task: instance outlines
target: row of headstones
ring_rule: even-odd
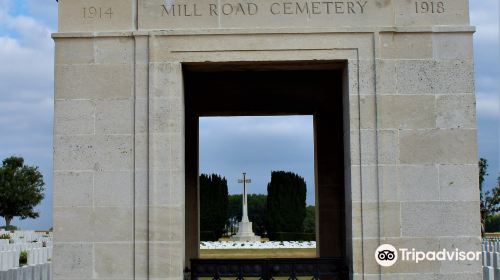
[[[34,266],[25,266],[20,268],[7,270],[8,271],[0,271],[0,279],[3,280],[52,280],[52,268],[51,263],[45,263],[47,264],[42,264]]]
[[[482,245],[482,254],[483,276],[483,280],[500,280],[500,238],[489,238],[483,240]]]
[[[42,248],[38,248],[26,250],[27,254],[27,266],[34,266],[47,263],[51,261],[52,257],[52,247],[44,247]],[[0,253],[0,271],[4,271],[13,269],[20,268],[19,258],[20,258],[21,251],[4,251]]]
[[[12,244],[6,243],[0,244],[0,251],[17,251],[26,250],[44,247],[44,243],[42,242],[32,242],[30,243],[16,243]],[[52,246],[52,241],[49,241],[45,242],[45,247],[53,247]]]
[[[10,239],[14,240],[16,243],[19,242],[31,242],[35,240],[40,241],[44,240],[44,239],[48,240],[52,240],[52,232],[46,232],[24,231],[10,231],[0,230],[0,235],[6,234],[10,236]]]

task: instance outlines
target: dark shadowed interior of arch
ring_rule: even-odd
[[[317,245],[315,257],[340,257],[347,258],[350,236],[350,227],[345,219],[350,220],[350,214],[345,207],[351,200],[346,196],[345,185],[346,147],[343,143],[348,143],[348,129],[345,125],[344,111],[346,100],[344,92],[344,83],[345,63],[298,62],[296,63],[211,63],[187,64],[183,66],[185,96],[186,148],[186,259],[200,258],[199,245],[200,239],[198,177],[200,173],[200,118],[209,118],[278,116],[282,118],[311,118],[314,147],[313,151],[314,181],[310,187],[314,187],[316,212],[316,237]],[[239,174],[221,174],[231,180],[236,180]],[[203,165],[203,170],[210,170]]]

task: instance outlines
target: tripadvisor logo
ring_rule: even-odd
[[[399,259],[401,261],[412,262],[416,264],[423,261],[480,261],[482,252],[478,251],[476,252],[470,251],[463,251],[458,249],[452,250],[443,249],[439,251],[419,251],[414,248],[410,249],[402,248],[397,249],[393,246],[389,244],[382,244],[375,251],[375,260],[380,266],[387,267],[393,266]]]
[[[398,253],[395,247],[389,244],[383,244],[378,247],[375,252],[375,258],[377,262],[380,266],[387,267],[389,267],[393,265],[397,262],[398,258]]]

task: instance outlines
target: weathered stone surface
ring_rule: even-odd
[[[438,168],[434,165],[408,165],[408,166],[399,166],[400,197],[401,201],[426,201],[439,200],[440,192],[438,176]]]
[[[434,128],[436,127],[436,112],[435,97],[433,96],[419,95],[379,95],[376,102],[379,104],[378,113],[379,127],[385,129],[411,129]]]
[[[133,245],[129,243],[100,243],[95,245],[95,279],[129,279],[133,277],[133,263],[134,259],[133,250]],[[121,256],[118,258],[115,256]]]
[[[96,102],[95,121],[95,134],[132,134],[134,131],[134,124],[133,120],[134,114],[134,104],[132,99],[126,99],[122,100],[104,100]]]
[[[56,65],[56,76],[55,95],[56,99],[105,99],[128,98],[132,97],[133,89],[133,69],[131,65],[127,65],[119,64],[115,65],[105,64],[101,65],[95,64],[76,64],[74,65]]]
[[[477,164],[472,164],[470,165],[439,165],[440,199],[446,201],[479,201],[478,174],[479,170]]]
[[[54,245],[54,251],[55,251],[53,263],[54,263],[54,278],[59,279],[73,279],[77,278],[82,279],[91,279],[93,276],[93,245],[89,243],[61,244],[57,242]]]
[[[124,207],[132,205],[134,202],[134,179],[133,172],[128,171],[124,172],[94,172],[94,206],[105,206]]]
[[[87,134],[95,134],[95,103],[90,100],[55,100],[54,134],[56,135]]]
[[[476,109],[475,96],[470,94],[464,95],[443,95],[437,96],[436,104],[437,116],[437,128],[476,128]]]
[[[92,172],[56,172],[54,175],[54,201],[53,203],[54,207],[65,206],[71,207],[80,206],[92,206],[93,202],[93,184],[94,178]]]
[[[108,0],[104,1],[100,0],[73,0],[71,1],[62,1],[59,4],[59,32],[78,31],[91,31],[114,30],[130,30],[134,28],[133,17],[133,0]]]
[[[467,130],[455,129],[453,130],[410,130],[400,131],[400,162],[408,164],[429,164],[438,163],[461,164],[472,164],[477,162],[476,139],[476,130]]]
[[[447,236],[451,233],[455,236],[478,236],[480,232],[479,223],[470,221],[477,221],[475,216],[478,212],[479,206],[479,202],[454,202],[433,201],[429,202],[403,202],[401,205],[401,221],[402,235],[408,237],[424,237]]]

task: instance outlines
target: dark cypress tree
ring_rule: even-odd
[[[213,232],[213,235],[217,238],[221,237],[224,231],[224,226],[226,225],[228,218],[228,193],[227,180],[224,178],[216,174],[209,175],[205,174],[201,174],[199,179],[200,189],[200,232]]]
[[[271,174],[271,180],[267,187],[268,194],[267,201],[268,231],[269,237],[274,240],[277,232],[303,232],[303,222],[306,215],[306,184],[304,179],[295,173],[282,171],[273,171]]]

